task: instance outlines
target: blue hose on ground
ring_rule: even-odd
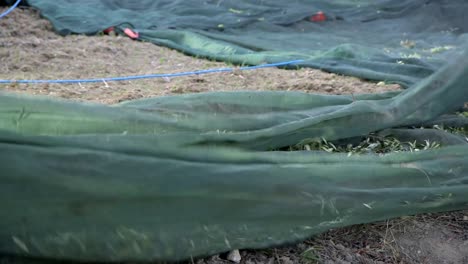
[[[95,83],[100,82],[123,81],[127,81],[140,79],[161,78],[180,77],[182,76],[199,75],[211,73],[226,72],[230,72],[234,71],[234,68],[219,68],[217,69],[199,70],[186,72],[163,74],[156,74],[140,75],[120,77],[97,78],[89,79],[79,79],[57,80],[0,80],[0,84],[6,84],[19,83],[24,84],[55,83]],[[277,63],[266,64],[254,66],[248,66],[237,68],[240,70],[251,70],[263,68],[267,68],[283,66],[290,65],[298,63],[303,62],[303,60],[292,60],[294,61],[289,61]]]
[[[4,12],[5,13],[0,14],[0,19],[4,17],[10,13],[20,4],[21,0],[17,0],[15,4],[12,5],[9,9]]]

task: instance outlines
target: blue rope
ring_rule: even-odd
[[[135,80],[139,79],[160,78],[178,77],[182,76],[197,75],[212,73],[225,72],[231,72],[235,70],[232,68],[220,68],[218,69],[213,69],[185,72],[165,74],[157,74],[141,75],[121,77],[98,78],[88,79],[79,79],[57,80],[0,80],[0,84],[5,84],[20,83],[24,84],[53,83],[94,83],[101,82],[122,81]],[[296,60],[284,62],[251,66],[240,67],[239,70],[251,70],[263,68],[275,67],[295,64],[298,63],[303,62],[303,60]]]
[[[4,17],[10,13],[18,6],[21,1],[22,0],[18,0],[16,3],[3,13],[0,15],[0,19]]]

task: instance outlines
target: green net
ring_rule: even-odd
[[[468,206],[468,148],[466,140],[455,141],[442,131],[433,135],[448,141],[442,149],[413,153],[396,153],[383,156],[364,155],[353,156],[315,152],[264,152],[269,149],[283,147],[306,139],[323,136],[332,139],[344,139],[388,128],[406,126],[430,121],[467,100],[466,86],[468,75],[466,56],[462,56],[426,80],[398,95],[366,95],[355,98],[344,96],[326,96],[291,93],[246,92],[201,94],[139,100],[115,106],[94,105],[5,94],[0,96],[0,153],[2,168],[0,200],[4,201],[0,224],[0,251],[35,256],[81,260],[176,260],[239,248],[257,248],[295,241],[332,228],[417,213],[462,209]],[[428,130],[384,130],[408,138],[427,139]]]
[[[468,145],[465,137],[433,129],[413,129],[422,126],[444,125],[468,128],[466,118],[452,114],[468,101],[468,45],[462,44],[464,15],[446,17],[444,12],[452,11],[459,15],[466,4],[462,1],[392,1],[373,4],[368,1],[337,1],[333,4],[317,1],[311,6],[337,18],[329,23],[333,34],[326,32],[326,24],[316,24],[302,19],[310,14],[305,1],[293,1],[287,5],[277,1],[98,1],[88,2],[29,0],[30,4],[39,8],[54,24],[58,32],[95,33],[111,25],[130,23],[146,38],[195,54],[251,64],[288,58],[308,58],[311,66],[334,65],[329,69],[372,78],[414,84],[401,93],[329,96],[289,92],[243,92],[194,94],[136,100],[112,106],[56,100],[49,98],[0,93],[0,198],[2,205],[0,216],[0,252],[30,256],[87,261],[122,261],[179,260],[242,248],[261,248],[296,241],[333,228],[376,221],[411,214],[468,209]],[[437,140],[442,148],[416,152],[354,155],[309,151],[277,151],[282,148],[320,138],[347,143],[373,132],[383,136],[390,135],[405,141]],[[393,55],[402,50],[400,39],[386,43],[387,37],[377,33],[397,25],[400,31],[387,33],[416,37],[420,52],[434,45],[454,45],[443,52],[417,58],[408,58],[399,63]],[[372,42],[351,38],[348,22],[363,29],[375,22],[376,28],[362,33]],[[279,38],[299,34],[301,24],[308,28],[301,43]],[[313,31],[330,41],[321,48],[311,43]],[[441,19],[441,23],[429,23],[427,17]],[[409,23],[423,18],[425,26]],[[336,43],[354,43],[330,49]],[[383,44],[395,49],[387,54]],[[447,33],[448,26],[460,26]],[[237,19],[254,17],[244,23]],[[259,48],[267,42],[270,48]],[[157,26],[147,21],[159,21]],[[223,45],[226,53],[219,50]]]

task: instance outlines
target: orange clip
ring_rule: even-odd
[[[325,14],[321,11],[318,12],[310,18],[311,21],[316,22],[322,22],[326,20],[326,18]]]

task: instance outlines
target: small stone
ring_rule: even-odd
[[[280,260],[281,260],[280,263],[283,264],[294,264],[294,262],[288,257],[281,257]]]
[[[463,216],[463,221],[468,221],[468,216],[464,215],[466,216]]]
[[[240,263],[241,259],[241,256],[239,250],[233,250],[229,252],[227,256],[227,260],[231,261],[235,263]]]
[[[338,250],[345,250],[345,247],[341,244],[337,244],[336,247]]]
[[[348,253],[346,253],[344,257],[346,261],[351,262],[355,259]]]
[[[267,262],[265,263],[270,264],[274,264],[275,263],[275,259],[273,258],[269,258]]]

